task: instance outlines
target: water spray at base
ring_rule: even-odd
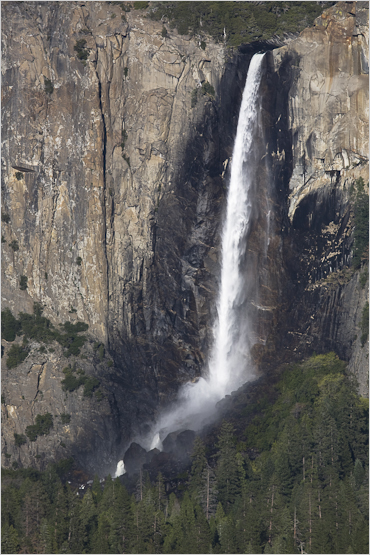
[[[123,460],[120,460],[117,465],[117,468],[115,473],[113,477],[114,478],[116,478],[126,473],[124,462]]]
[[[245,274],[241,269],[241,262],[245,254],[253,203],[252,193],[253,185],[258,167],[255,149],[256,137],[262,132],[259,120],[260,112],[260,99],[259,90],[262,72],[263,54],[255,54],[251,61],[241,104],[231,166],[231,173],[228,193],[226,217],[222,237],[222,255],[220,288],[217,309],[217,318],[213,331],[213,347],[208,366],[208,376],[200,378],[196,383],[187,383],[180,390],[175,405],[163,413],[147,437],[136,440],[147,450],[156,448],[161,450],[163,440],[170,432],[188,429],[198,431],[216,415],[216,403],[246,382],[255,377],[250,358],[250,349],[255,341],[252,319],[247,307],[250,302]]]

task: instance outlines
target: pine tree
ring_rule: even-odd
[[[50,508],[49,499],[41,482],[32,482],[28,477],[23,483],[20,489],[20,494],[23,498],[22,509],[22,526],[24,535],[29,538],[36,538],[39,532],[42,518],[49,512]]]
[[[166,533],[164,538],[163,547],[163,553],[187,553],[183,550],[184,538],[184,533],[181,518],[177,511],[174,511],[170,517],[168,522],[166,525]]]
[[[195,505],[195,516],[196,514],[195,523],[195,553],[209,553],[211,545],[211,534],[208,522],[206,517],[202,509],[199,505]]]
[[[183,553],[196,553],[196,535],[195,520],[196,522],[194,505],[190,497],[188,492],[186,492],[183,499],[181,503],[180,515],[180,519],[183,532],[183,543],[181,548]]]
[[[114,502],[114,483],[109,473],[105,480],[103,493],[99,502],[98,505],[99,512],[103,512],[107,510],[111,507]]]
[[[80,499],[68,484],[66,485],[67,511],[68,533],[67,540],[63,543],[60,550],[67,549],[71,552],[78,552],[79,547],[80,543],[79,531],[80,527],[80,520],[79,515],[81,504]]]
[[[217,446],[219,450],[218,452],[216,473],[218,496],[226,511],[229,511],[236,498],[240,491],[239,472],[233,435],[234,431],[232,424],[224,421],[221,427]]]
[[[10,554],[19,553],[18,548],[19,550],[19,540],[17,532],[12,525],[5,524],[1,529],[1,552],[4,554]]]
[[[99,478],[97,474],[95,474],[94,477],[92,487],[92,492],[95,505],[98,505],[100,502],[103,494]]]
[[[155,511],[155,503],[156,499],[149,481],[141,489],[142,500],[132,502],[133,516],[134,514],[133,525],[133,549],[138,553],[147,553],[153,539],[153,531],[156,520]]]
[[[205,451],[205,446],[203,442],[199,436],[196,436],[193,446],[193,451],[191,456],[192,460],[192,466],[190,476],[190,482],[189,489],[194,500],[198,500],[199,492],[202,486],[202,475],[208,463],[206,458]]]
[[[207,464],[202,473],[197,498],[203,510],[207,520],[209,520],[211,516],[215,515],[217,507],[218,500],[217,499],[217,488],[215,471]]]
[[[49,464],[45,470],[41,475],[41,481],[51,503],[54,503],[57,493],[62,485],[62,483],[57,472],[55,464]]]
[[[159,472],[157,476],[157,480],[155,486],[155,499],[156,511],[159,512],[162,510],[165,504],[166,500],[165,486],[164,485],[163,476],[161,472]]]
[[[126,489],[121,484],[119,477],[114,480],[112,491],[113,495],[112,503],[108,511],[110,523],[109,545],[114,553],[128,551],[131,539],[132,531],[132,523],[130,505],[130,499]]]
[[[52,506],[51,515],[51,523],[53,524],[53,528],[54,542],[56,546],[60,546],[67,540],[68,536],[68,501],[65,490],[59,480],[59,486],[54,494],[53,491],[54,502]]]
[[[40,529],[40,536],[39,543],[40,549],[37,551],[40,553],[50,554],[58,552],[57,545],[55,541],[54,535],[54,531],[53,526],[48,523],[47,519],[42,519]]]
[[[105,511],[99,514],[98,523],[98,528],[94,535],[93,548],[93,553],[100,554],[106,554],[113,553],[110,548],[109,543],[110,529],[110,525],[109,518]]]
[[[2,526],[6,523],[9,525],[13,525],[16,529],[20,529],[21,515],[21,495],[19,490],[15,488],[11,485],[5,487],[3,482],[1,501],[1,506]]]
[[[87,553],[91,552],[91,539],[95,534],[98,524],[98,518],[97,520],[98,512],[94,500],[92,490],[88,489],[85,494],[80,505],[79,516],[79,529],[78,534],[81,546],[80,549],[81,552],[85,551]]]
[[[235,553],[236,551],[235,526],[231,515],[226,516],[222,506],[219,502],[215,517],[221,550],[220,553]]]

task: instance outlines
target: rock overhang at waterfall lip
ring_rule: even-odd
[[[274,39],[264,40],[259,40],[244,44],[240,45],[239,48],[240,53],[245,54],[252,53],[250,54],[259,53],[263,53],[269,50],[273,50],[273,49],[281,47],[285,45],[285,40],[278,38]]]

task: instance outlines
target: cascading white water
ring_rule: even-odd
[[[180,389],[176,406],[162,415],[154,427],[150,436],[139,441],[146,449],[161,448],[161,440],[172,431],[186,428],[196,430],[202,427],[206,419],[214,413],[216,402],[253,377],[253,371],[250,364],[249,355],[253,334],[251,318],[248,314],[248,309],[240,311],[247,300],[245,281],[245,277],[241,271],[240,264],[246,250],[246,239],[249,227],[252,208],[251,190],[256,170],[254,147],[255,140],[260,129],[259,122],[259,109],[260,105],[259,90],[261,78],[263,54],[255,54],[251,61],[241,104],[231,167],[231,174],[227,202],[227,209],[222,238],[222,259],[220,289],[217,310],[217,318],[213,332],[213,348],[209,363],[208,378],[201,378],[195,383],[188,383]]]
[[[260,97],[259,92],[263,54],[256,54],[251,60],[241,106],[232,160],[230,182],[227,203],[227,211],[222,240],[222,256],[221,279],[217,319],[214,332],[214,346],[209,366],[210,371],[209,382],[219,395],[223,396],[246,381],[253,376],[249,363],[249,354],[252,334],[250,317],[247,309],[241,321],[238,309],[246,300],[245,277],[240,269],[240,263],[246,249],[246,237],[248,232],[252,208],[251,188],[256,170],[255,164],[254,143],[259,130]]]

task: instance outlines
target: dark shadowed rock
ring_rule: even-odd
[[[178,432],[172,432],[166,436],[162,443],[163,447],[163,451],[169,453],[174,451],[176,443],[176,439],[178,434]]]
[[[196,434],[193,430],[186,430],[178,434],[176,441],[176,451],[178,455],[182,458],[190,458],[193,448],[193,446]]]
[[[147,451],[138,444],[134,442],[132,442],[129,448],[126,452],[124,456],[124,461],[126,472],[129,474],[134,474],[138,473],[143,464],[146,463]]]
[[[158,455],[160,452],[160,450],[156,448],[155,448],[146,453],[146,460],[145,462],[149,465],[155,455]]]
[[[172,432],[166,437],[163,442],[163,450],[168,453],[173,453],[176,458],[181,459],[189,459],[192,451],[194,440],[196,435],[194,431],[190,430],[184,430],[186,431]]]
[[[177,466],[176,462],[172,453],[167,453],[162,451],[154,454],[149,464],[144,464],[143,469],[148,472],[151,480],[155,480],[157,477],[160,471],[164,477],[168,479],[172,478],[178,473]]]

